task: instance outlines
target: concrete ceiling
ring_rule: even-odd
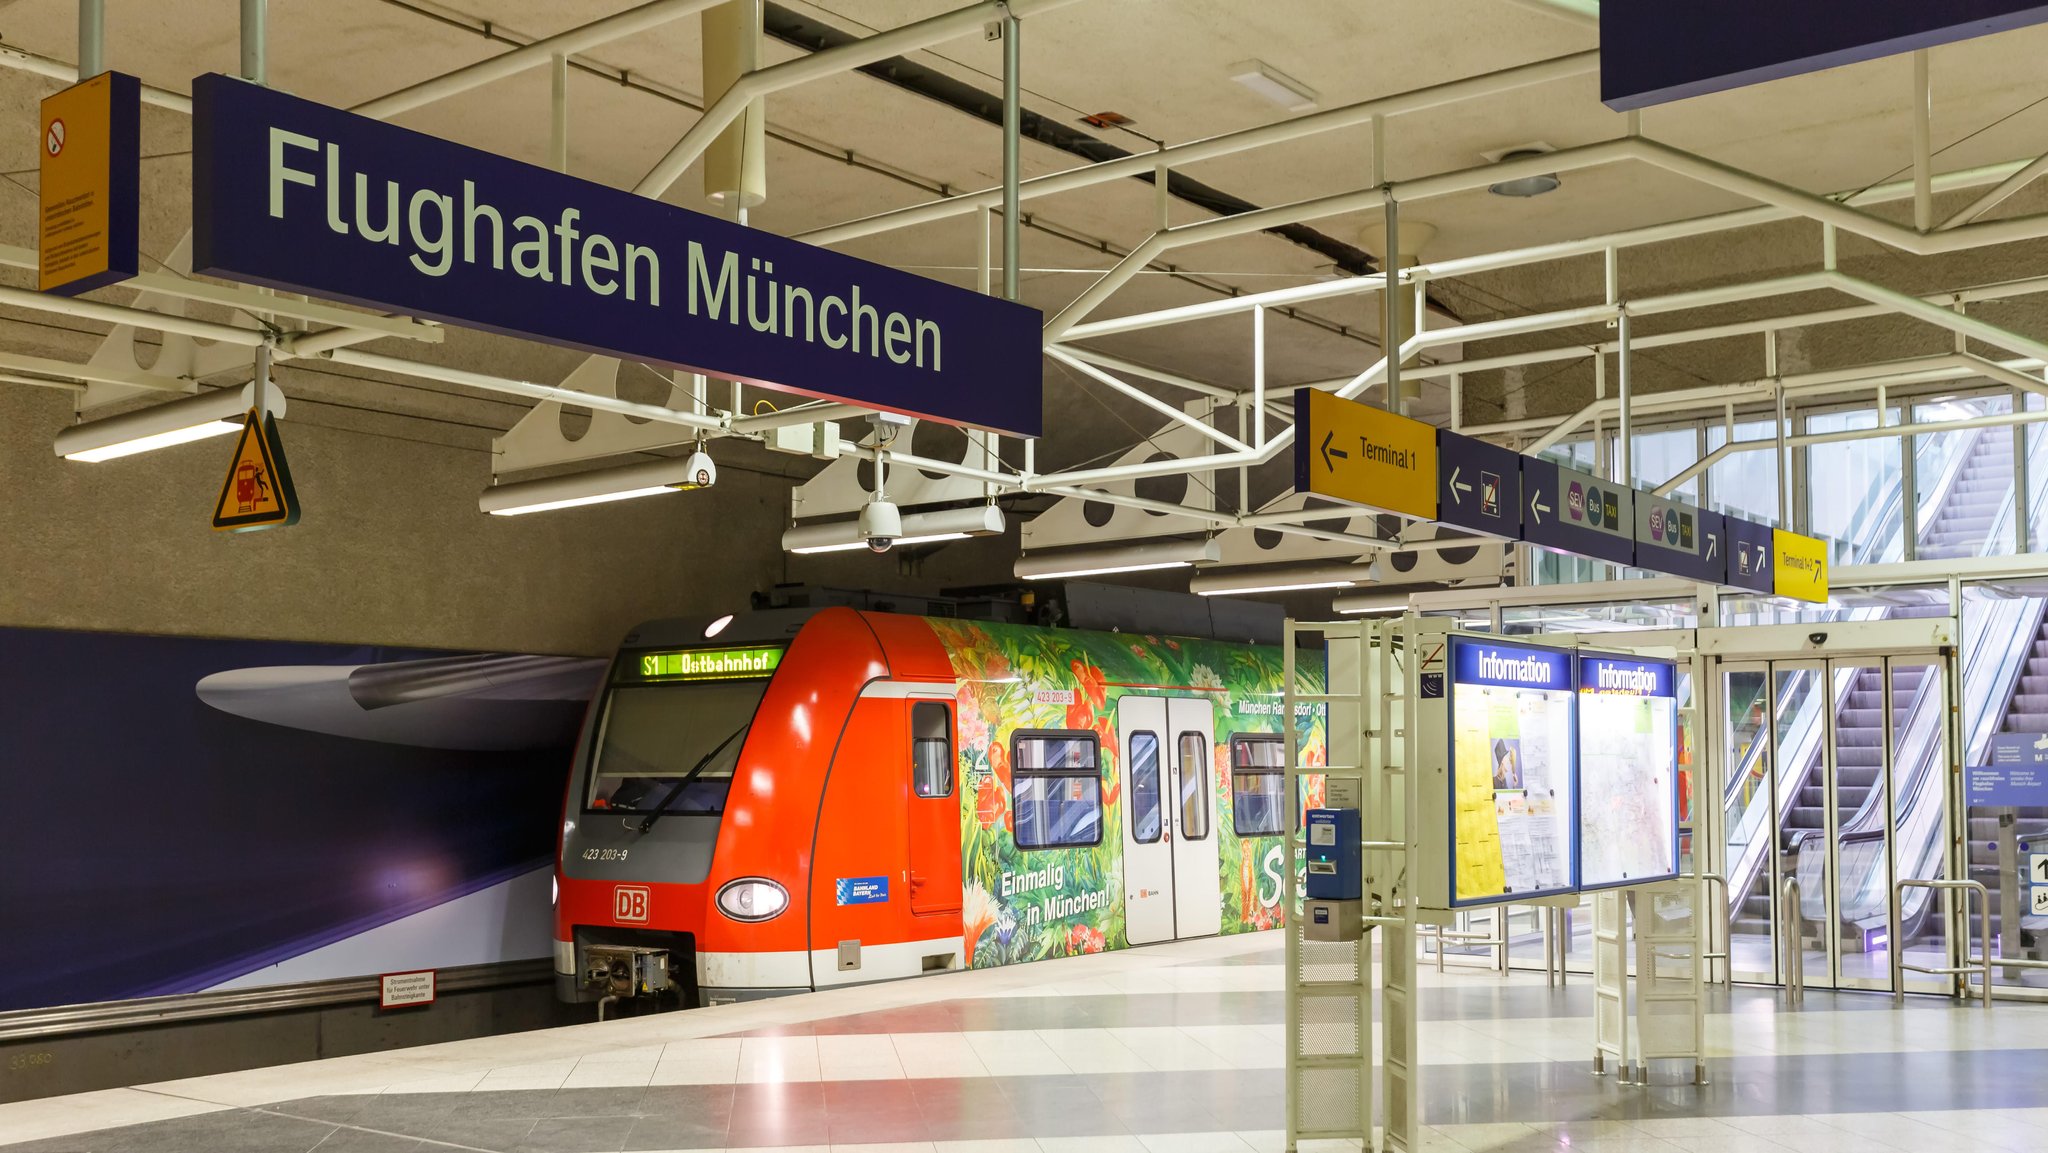
[[[1024,23],[1024,90],[1031,110],[1135,152],[1153,147],[1145,137],[1077,124],[1082,113],[1116,110],[1143,136],[1174,145],[1290,117],[1228,79],[1232,64],[1254,57],[1314,88],[1324,109],[1595,48],[1590,27],[1503,0],[1280,0],[1086,0]],[[986,122],[868,75],[841,74],[769,98],[769,198],[749,223],[786,235],[999,183],[1000,133]],[[1641,117],[1645,135],[1811,193],[1832,193],[1896,179],[1911,168],[1911,63],[1900,56],[1654,109]],[[325,0],[271,5],[270,76],[276,87],[347,107],[632,6],[627,0]],[[570,88],[570,168],[580,177],[632,186],[697,118],[701,97],[698,21],[689,17],[579,55]],[[1557,193],[1523,201],[1474,192],[1428,200],[1403,215],[1436,226],[1429,260],[1513,249],[1749,207],[1743,198],[1632,162],[1566,173]],[[2030,158],[2048,150],[2048,91],[2039,80],[2048,29],[2028,29],[1932,51],[1935,170]],[[1481,165],[1485,153],[1538,140],[1561,149],[1617,138],[1628,123],[1599,104],[1595,74],[1394,118],[1383,167],[1393,181]],[[1125,180],[1031,201],[1021,257],[1023,299],[1051,316],[1152,231],[1156,207],[1149,184]],[[286,382],[345,419],[473,447],[518,418],[522,406],[465,389],[339,368],[298,372]],[[1330,279],[1330,257],[1266,233],[1181,249],[1166,269],[1141,274],[1095,314],[1100,318]],[[236,8],[214,0],[108,0],[107,64],[179,92],[197,75],[236,67]],[[1621,258],[1626,290],[1664,292],[1810,270],[1818,259],[1818,227],[1798,221],[1631,250]],[[1361,127],[1188,166],[1185,175],[1267,207],[1360,188],[1372,181],[1371,132]],[[397,116],[396,123],[535,163],[545,162],[550,80],[541,68]],[[1355,374],[1377,359],[1377,298],[1368,293],[1303,306],[1312,323],[1275,317],[1267,349],[1274,386]],[[1047,362],[1049,433],[1037,456],[1042,469],[1110,456],[1160,427],[1158,417]],[[1434,283],[1431,294],[1442,310],[1472,322],[1596,301],[1602,290],[1598,256]],[[1243,389],[1252,375],[1247,321],[1242,317],[1103,338],[1094,347],[1183,375]],[[2037,242],[1918,260],[1851,238],[1842,242],[1845,268],[1911,292],[2029,276],[2048,251]],[[189,124],[182,115],[151,108],[145,117],[145,252],[166,259],[189,219]],[[16,188],[0,204],[0,244],[33,245],[34,103],[61,84],[22,72],[0,73],[0,99],[17,131],[0,137],[0,159]],[[1592,369],[1581,360],[1549,369],[1475,374],[1468,383],[1471,420],[1572,411],[1591,397]],[[842,244],[843,250],[960,285],[975,282],[976,217],[971,215]],[[581,358],[574,353],[482,334],[453,333],[443,346],[378,349],[525,379],[559,381]],[[1760,372],[1760,342],[1730,339],[1646,354],[1639,375],[1644,391],[1750,378]],[[1797,343],[1802,362],[1908,355],[1950,343],[1924,324],[1884,319]],[[76,59],[74,5],[56,0],[0,4],[4,44],[63,62]],[[960,0],[786,1],[785,9],[857,36],[956,8]],[[6,310],[5,347],[83,360],[102,326]],[[975,35],[911,54],[916,63],[993,94],[1000,91],[1001,46]],[[1597,327],[1467,346],[1469,357],[1610,338]],[[1794,298],[1645,323],[1643,331],[1806,308]],[[1028,140],[1021,156],[1026,178],[1078,166],[1075,155]],[[1309,222],[1327,238],[1354,246],[1377,213],[1350,213]],[[2022,300],[1987,310],[2000,323],[2040,333],[2048,316]],[[665,199],[708,210],[694,168]],[[800,474],[803,462],[751,453],[752,467]],[[628,371],[640,399],[660,399],[660,381]],[[1444,411],[1442,382],[1430,383],[1417,411]],[[2039,211],[2039,197],[2022,195],[1997,214]],[[771,39],[768,62],[797,58],[802,50]],[[1181,202],[1170,220],[1190,224],[1208,214]],[[1942,198],[1942,211],[1968,203],[1969,193]]]

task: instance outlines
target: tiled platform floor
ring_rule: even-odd
[[[186,1080],[0,1107],[0,1149],[7,1153],[434,1153],[610,1153],[621,1150],[783,1149],[974,1153],[1279,1151],[1282,1147],[1281,938],[1271,934],[1169,945],[1078,959]],[[1712,1085],[1690,1086],[1688,1068],[1665,1066],[1648,1089],[1591,1077],[1591,989],[1455,966],[1441,978],[1424,968],[1422,1081],[1429,1153],[1847,1153],[2040,1153],[2048,1148],[2048,1006],[2001,1004],[1992,1012],[1921,998],[1898,1010],[1887,997],[1809,991],[1803,1012],[1784,1012],[1770,990],[1741,989],[1717,996],[1709,1021]]]

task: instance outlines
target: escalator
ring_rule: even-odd
[[[1986,885],[1994,951],[2000,955],[2039,957],[2048,918],[2031,917],[2021,908],[2021,935],[2017,941],[2007,942],[2001,899],[2007,885],[2017,885],[2017,878],[2007,875],[2012,865],[2002,862],[1999,844],[2010,835],[2018,844],[2048,841],[2048,809],[1972,807],[1968,815],[1969,877]],[[2029,645],[1997,729],[2011,734],[2048,734],[2048,614],[2036,607]],[[1973,909],[1969,930],[1974,941],[1979,931],[1979,914]],[[2018,893],[2023,902],[2028,895],[2022,888]]]
[[[1890,701],[1886,700],[1882,667],[1793,672],[1778,692],[1780,715],[1772,719],[1781,741],[1777,836],[1754,836],[1743,859],[1729,861],[1735,897],[1731,913],[1732,933],[1768,936],[1772,905],[1764,844],[1776,845],[1784,875],[1801,877],[1801,914],[1811,933],[1825,920],[1829,886],[1823,872],[1829,815],[1823,744],[1828,730],[1815,710],[1818,702],[1832,702],[1836,761],[1835,820],[1843,882],[1836,891],[1844,948],[1882,940],[1888,914],[1883,783],[1885,708],[1891,708],[1895,779],[1901,803],[1940,802],[1938,767],[1946,763],[1939,734],[1944,708],[1927,697],[1929,668],[1898,664],[1893,668]],[[2013,469],[2012,434],[2003,428],[1979,431],[1964,444],[1927,447],[1960,450],[1944,461],[1928,450],[1917,455],[1925,476],[1938,477],[1921,509],[1918,555],[1926,560],[1980,556],[1996,528],[2010,520]],[[1901,875],[1929,875],[1923,869],[1940,868],[1939,822],[1915,821],[1899,830]],[[1883,609],[1839,610],[1841,619],[1901,619],[1948,616],[1946,605],[1901,604]],[[1903,511],[1900,493],[1874,504],[1869,537],[1896,542]],[[1748,824],[1768,823],[1767,790],[1735,798],[1745,773],[1731,771],[1729,805],[1750,809]],[[1908,938],[1929,912],[1924,890],[1914,890],[1902,911]]]

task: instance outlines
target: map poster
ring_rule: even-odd
[[[1451,668],[1453,904],[1466,905],[1567,891],[1573,887],[1575,815],[1572,657],[1563,651],[1459,637],[1451,640]]]
[[[1676,877],[1679,867],[1680,775],[1675,667],[1671,662],[1628,657],[1581,654],[1578,665],[1579,722],[1578,749],[1580,887],[1586,889],[1638,884]]]

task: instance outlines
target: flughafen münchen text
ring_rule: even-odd
[[[579,228],[580,209],[565,206],[556,220],[505,213],[478,198],[475,182],[465,179],[458,193],[422,187],[407,194],[397,181],[346,171],[340,145],[271,126],[268,153],[268,210],[272,218],[324,213],[325,227],[368,243],[405,247],[410,264],[427,277],[445,276],[457,261],[598,296],[618,298],[650,308],[673,307],[674,292],[665,295],[663,255],[654,246]],[[689,241],[682,257],[685,282],[682,302],[689,314],[755,331],[942,372],[942,334],[938,323],[892,310],[864,297],[859,283],[829,292],[776,281],[773,262],[754,257],[743,266],[740,254]]]

